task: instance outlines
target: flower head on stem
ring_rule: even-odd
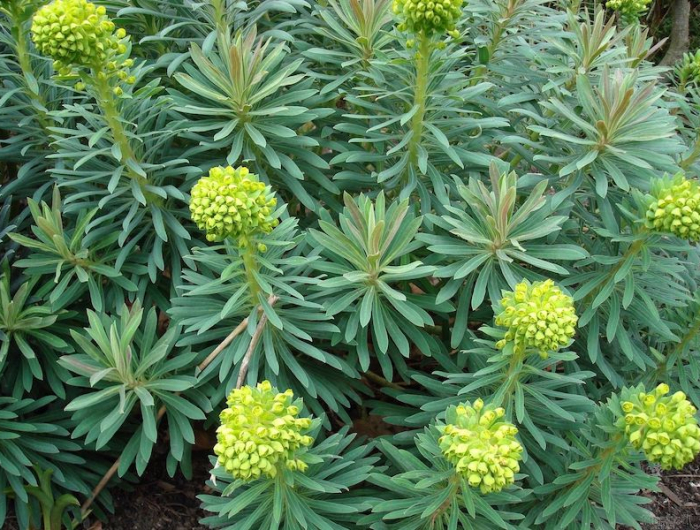
[[[191,193],[190,210],[192,218],[200,230],[205,231],[208,241],[222,241],[229,237],[235,239],[241,247],[246,247],[252,238],[259,233],[269,233],[279,222],[274,216],[274,211],[277,201],[270,187],[258,181],[257,176],[251,173],[244,167],[235,168],[229,167],[213,167],[207,176],[200,179],[193,188]]]
[[[500,311],[497,311],[495,324],[507,328],[504,338],[497,343],[497,348],[502,349],[511,341],[514,345],[514,353],[521,354],[528,348],[535,348],[544,359],[549,353],[569,344],[575,333],[578,318],[576,314],[572,297],[566,294],[550,280],[531,283],[526,280],[516,285],[514,292],[506,291],[500,303]]]
[[[519,463],[522,457],[522,446],[515,436],[519,432],[516,427],[503,419],[505,413],[504,409],[485,406],[481,399],[477,399],[473,404],[466,403],[448,409],[446,416],[448,424],[438,427],[442,435],[438,442],[443,454],[448,461],[453,464],[458,472],[466,477],[470,486],[480,488],[482,493],[497,492],[514,483],[515,474],[520,470]]]
[[[622,415],[618,421],[618,426],[622,428],[631,445],[636,449],[643,451],[647,459],[651,462],[660,464],[663,469],[680,469],[695,458],[700,452],[700,429],[695,415],[697,411],[680,390],[669,396],[670,388],[666,383],[661,383],[649,394],[641,386],[631,390],[623,389],[621,405]]]
[[[305,471],[308,467],[306,463],[296,457],[296,453],[300,448],[312,446],[314,439],[306,434],[312,425],[312,419],[298,417],[301,410],[301,400],[294,400],[291,389],[279,394],[268,381],[264,381],[255,387],[247,386],[232,391],[227,400],[227,407],[220,414],[221,424],[217,431],[218,442],[213,450],[218,457],[218,464],[222,466],[237,479],[252,480],[265,476],[273,479],[278,473],[280,464],[293,471]]]

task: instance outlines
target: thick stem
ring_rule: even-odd
[[[435,527],[440,519],[446,515],[446,512],[450,507],[455,496],[459,494],[460,478],[455,469],[455,472],[448,481],[446,488],[449,488],[450,492],[446,499],[433,513],[430,518],[431,524],[431,528]]]
[[[252,303],[257,305],[258,295],[261,291],[261,288],[255,276],[258,271],[258,265],[255,256],[255,248],[252,243],[248,243],[241,251],[242,255],[246,278],[249,286],[249,291]]]
[[[120,119],[120,115],[115,95],[107,78],[102,76],[102,72],[96,72],[94,79],[94,87],[96,91],[97,98],[97,102],[103,113],[106,122],[111,131],[115,143],[118,145],[121,152],[121,158],[120,163],[125,164],[130,159],[136,162],[136,158],[122,123]],[[140,177],[130,172],[129,174],[138,178]]]
[[[252,356],[261,337],[268,319],[267,314],[263,313],[259,321],[251,341],[244,357],[241,362],[236,387],[237,389],[242,387],[246,377]],[[278,298],[273,295],[268,300],[268,302],[271,306],[275,304]]]
[[[610,270],[607,275],[605,280],[600,283],[599,286],[586,296],[581,302],[582,307],[587,308],[590,302],[611,279],[613,279],[615,275],[628,259],[633,259],[644,247],[647,238],[641,238],[634,241],[628,248],[624,254],[622,259],[613,267]]]
[[[368,370],[364,374],[367,379],[381,386],[403,391],[405,390],[402,386],[396,383],[389,381],[383,377],[373,372]]]
[[[57,527],[52,526],[52,523],[50,515],[50,510],[46,507],[42,506],[42,513],[44,529],[47,530],[60,530],[60,527],[56,528]]]
[[[613,434],[610,440],[610,445],[604,448],[598,448],[598,455],[595,457],[600,460],[600,462],[587,468],[585,473],[575,481],[566,486],[566,491],[570,491],[587,479],[592,475],[597,475],[606,464],[608,460],[617,458],[619,454],[624,454],[624,449],[629,444],[622,433]],[[561,489],[556,493],[561,494]]]
[[[46,102],[41,94],[33,91],[26,80],[30,77],[37,79],[32,67],[31,61],[30,50],[26,31],[20,13],[15,12],[12,17],[12,25],[11,32],[15,42],[16,48],[17,60],[25,80],[26,94],[35,104],[35,110],[38,122],[44,130],[47,137],[51,134],[48,128],[53,125],[52,121],[42,109],[46,109]]]
[[[493,38],[491,42],[487,48],[489,61],[492,58],[500,43],[505,26],[500,23],[496,25]],[[471,86],[475,86],[487,72],[487,64],[480,64],[474,71],[471,81]]]
[[[493,35],[487,49],[489,63],[494,56],[503,38],[504,33],[517,6],[517,2],[512,1],[509,2],[505,13],[498,17],[497,22],[494,23]],[[487,64],[481,64],[475,69],[470,85],[475,86],[487,72]]]
[[[628,441],[622,433],[613,434],[610,441],[611,443],[609,446],[603,449],[599,449],[599,453],[597,457],[601,462],[588,468],[587,476],[588,475],[599,472],[606,464],[609,459],[615,459],[618,455],[623,454],[624,448],[628,446]],[[585,476],[572,484],[580,483],[585,477]]]
[[[127,162],[131,160],[138,165],[139,161],[132,147],[122,122],[117,97],[114,93],[109,80],[100,69],[92,69],[93,85],[97,103],[110,130],[115,144],[120,148],[120,161],[125,167],[124,174],[137,182],[147,203],[159,206],[164,202],[161,197],[146,189],[147,179],[142,175],[133,170]]]
[[[505,374],[505,380],[508,385],[502,397],[504,402],[510,402],[510,400],[520,379],[520,375],[522,372],[525,354],[523,353],[518,354],[514,353],[511,356],[507,372]]]
[[[416,80],[414,100],[414,107],[418,107],[412,119],[411,124],[412,135],[409,144],[409,168],[417,168],[418,153],[418,149],[420,145],[424,126],[429,78],[429,70],[431,50],[431,38],[422,31],[418,38],[419,44],[418,51],[416,55]]]

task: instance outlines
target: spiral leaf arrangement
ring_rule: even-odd
[[[653,519],[642,497],[660,481],[643,462],[680,467],[698,453],[700,393],[700,169],[699,54],[688,54],[676,67],[676,83],[663,83],[656,45],[644,25],[648,0],[581,2],[430,0],[300,0],[257,2],[213,0],[194,7],[180,1],[0,0],[0,417],[0,488],[13,505],[0,508],[0,528],[12,512],[20,528],[34,528],[43,519],[39,503],[28,498],[38,482],[37,462],[56,496],[73,495],[91,517],[115,512],[108,490],[126,476],[143,476],[155,456],[167,453],[167,473],[196,476],[192,449],[202,428],[218,429],[209,460],[212,478],[202,496],[203,524],[214,528],[367,530],[525,528],[593,530],[642,526]],[[379,437],[364,439],[350,433],[363,427]]]

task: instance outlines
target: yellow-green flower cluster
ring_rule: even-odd
[[[447,33],[454,38],[459,37],[459,33],[456,29],[456,25],[462,14],[463,0],[393,0],[393,12],[400,17],[401,21],[398,27],[400,31],[406,31],[416,34],[424,33],[428,36]]]
[[[439,446],[446,459],[455,466],[456,470],[465,477],[472,488],[479,487],[482,493],[498,492],[513,483],[515,474],[519,472],[519,462],[522,457],[522,447],[515,436],[519,430],[512,424],[502,419],[505,413],[503,408],[492,409],[484,406],[483,400],[479,399],[472,405],[467,403],[448,409],[446,416],[447,425],[437,427],[442,435],[439,439]]]
[[[526,348],[535,348],[544,359],[549,353],[567,345],[574,336],[578,318],[576,314],[572,298],[561,291],[552,280],[531,283],[525,280],[516,285],[514,292],[506,291],[500,303],[501,308],[495,319],[496,325],[507,328],[504,338],[495,345],[501,350],[509,343],[513,343],[514,352],[518,354],[523,353]]]
[[[687,179],[680,173],[671,180],[663,180],[655,182],[652,188],[653,201],[649,204],[646,214],[646,227],[652,230],[662,232],[669,232],[681,238],[694,242],[700,241],[700,192],[697,181]]]
[[[127,36],[124,29],[115,30],[115,25],[107,16],[105,8],[84,0],[55,0],[37,11],[33,18],[31,29],[32,39],[40,53],[53,59],[55,68],[60,72],[70,71],[71,67],[90,67],[101,71],[116,55],[126,53],[126,45],[121,41]]]
[[[623,18],[627,20],[633,20],[638,18],[646,12],[651,1],[652,0],[608,0],[606,4],[607,8],[620,13]]]
[[[236,479],[253,480],[262,477],[275,477],[280,470],[280,464],[290,469],[304,472],[308,465],[294,457],[298,448],[310,446],[313,442],[313,438],[305,434],[312,424],[311,418],[298,418],[301,408],[301,400],[293,401],[293,394],[291,390],[281,393],[276,392],[267,380],[254,387],[246,386],[232,391],[227,400],[228,407],[220,413],[221,424],[217,431],[217,443],[214,448],[219,464]]]
[[[669,396],[669,386],[662,382],[651,394],[643,391],[623,392],[623,400],[621,406],[624,416],[620,421],[620,426],[624,426],[625,433],[634,448],[642,451],[650,462],[659,463],[663,469],[679,469],[693,460],[700,451],[700,429],[695,415],[697,411],[681,390]]]
[[[683,59],[677,69],[677,72],[680,82],[684,84],[691,83],[700,84],[700,50],[698,50],[694,53],[688,53],[684,54]]]
[[[196,183],[191,192],[190,210],[192,218],[200,230],[205,231],[208,241],[222,241],[229,237],[236,239],[241,246],[246,246],[249,238],[258,233],[268,233],[278,224],[278,220],[273,217],[276,201],[270,188],[257,180],[257,176],[250,173],[246,167],[235,168],[230,166],[211,168],[208,177],[203,177]]]

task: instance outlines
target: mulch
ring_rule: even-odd
[[[115,512],[106,523],[90,518],[81,526],[85,530],[203,530],[207,528],[198,522],[206,514],[200,507],[196,496],[204,492],[208,466],[204,457],[190,482],[180,475],[173,478],[168,477],[163,460],[153,462],[139,484],[130,491],[114,491]],[[682,474],[662,474],[662,492],[648,494],[653,501],[649,508],[657,515],[658,523],[643,525],[644,530],[700,530],[700,460],[684,468]],[[19,530],[13,520],[9,518],[2,530]]]
[[[200,509],[196,496],[204,491],[209,469],[209,463],[205,452],[193,453],[194,476],[190,482],[179,475],[174,478],[167,477],[164,459],[159,459],[148,468],[140,484],[129,492],[115,492],[115,514],[104,524],[83,527],[92,530],[198,530],[207,528],[198,522],[206,513]],[[700,530],[700,458],[688,465],[681,471],[662,472],[660,485],[662,492],[647,494],[653,501],[648,507],[658,518],[658,523],[645,525],[644,530]],[[649,473],[660,473],[656,470],[649,469]]]
[[[209,528],[198,523],[206,515],[196,496],[209,490],[205,484],[209,476],[210,465],[207,452],[197,451],[192,454],[193,477],[189,481],[179,472],[171,478],[166,471],[165,454],[156,456],[146,470],[140,481],[129,491],[121,491],[113,489],[115,512],[106,522],[102,522],[93,517],[84,522],[82,528],[86,530],[199,530]]]
[[[665,472],[661,473],[661,492],[647,494],[654,501],[650,508],[657,518],[657,523],[644,526],[645,530],[689,530],[700,529],[700,457],[692,463],[685,466],[683,470]]]
[[[201,509],[197,495],[207,492],[206,482],[209,475],[210,466],[207,449],[200,446],[200,450],[193,451],[192,456],[193,477],[188,481],[180,472],[174,477],[168,477],[165,462],[165,450],[157,447],[152,460],[138,484],[131,486],[128,491],[113,488],[115,512],[106,522],[102,522],[92,515],[80,526],[81,530],[201,530],[207,528],[198,521],[207,514]],[[649,468],[648,472],[661,475],[660,492],[647,494],[653,502],[647,506],[657,517],[658,523],[643,525],[644,530],[700,530],[700,457],[680,471],[661,472],[657,469]],[[386,425],[378,418],[370,416],[356,421],[353,429],[360,434],[371,437],[386,433]],[[2,530],[19,530],[11,516]]]
[[[104,524],[83,527],[92,530],[198,530],[207,528],[198,522],[206,513],[200,509],[196,496],[204,491],[210,465],[204,453],[193,454],[194,478],[189,482],[180,475],[173,478],[168,477],[163,459],[153,462],[138,485],[130,492],[115,492],[115,514]],[[700,457],[695,462],[686,466],[681,472],[675,471],[661,473],[661,492],[647,494],[653,501],[648,507],[658,518],[658,523],[645,525],[644,530],[700,530]]]

